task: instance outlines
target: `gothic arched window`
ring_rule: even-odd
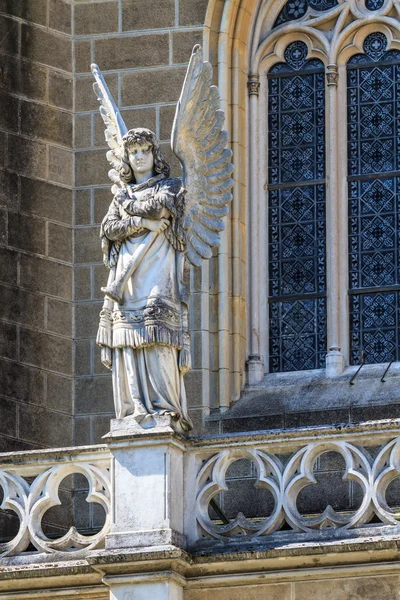
[[[399,236],[400,220],[400,150],[399,145],[400,111],[400,50],[387,51],[387,37],[378,31],[368,36],[364,43],[364,54],[358,54],[352,57],[347,66],[348,110],[349,251],[350,339],[350,364],[359,364],[362,359],[367,363],[381,363],[400,360],[399,336],[400,252]]]
[[[323,63],[317,59],[307,59],[308,49],[304,42],[298,40],[286,47],[285,62],[274,65],[268,73],[268,111],[269,117],[268,136],[269,158],[269,251],[270,371],[274,372],[313,369],[324,367],[326,348],[326,275],[325,260],[326,246],[325,215],[325,79]]]

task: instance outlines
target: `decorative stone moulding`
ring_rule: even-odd
[[[396,507],[390,507],[386,497],[389,485],[400,476],[400,420],[374,422],[340,428],[326,427],[187,439],[175,433],[166,417],[156,430],[123,429],[117,419],[107,439],[108,446],[25,452],[0,455],[0,485],[3,491],[1,509],[14,512],[19,520],[19,530],[13,539],[0,545],[1,556],[21,556],[35,548],[42,561],[54,561],[57,556],[83,558],[100,549],[103,554],[137,548],[163,547],[193,549],[224,543],[242,544],[268,541],[270,545],[308,539],[344,539],[352,536],[391,535],[400,533],[400,515]],[[98,503],[105,509],[106,520],[100,532],[82,536],[74,526],[59,539],[51,539],[43,532],[42,521],[48,509],[59,504],[59,487],[65,476],[83,474],[89,485],[87,501]],[[299,495],[303,489],[318,482],[314,472],[316,461],[325,453],[339,454],[344,464],[343,480],[358,483],[360,501],[354,509],[334,510],[326,498],[326,509],[305,515],[300,508]],[[248,460],[254,465],[254,487],[268,491],[268,506],[259,500],[260,517],[247,518],[240,512],[232,518],[224,515],[221,500],[228,489],[227,471],[234,462]],[[245,512],[252,509],[251,499],[245,497]],[[272,511],[269,502],[270,494],[273,499]],[[211,517],[212,509],[220,515]],[[324,503],[324,492],[318,499]]]
[[[110,511],[110,457],[105,448],[93,447],[88,453],[78,449],[66,449],[43,452],[37,451],[16,454],[17,463],[3,466],[0,470],[0,485],[3,491],[3,499],[0,509],[15,512],[20,521],[18,533],[12,540],[0,544],[0,555],[5,556],[21,554],[31,545],[40,553],[88,551],[104,546],[105,536],[109,529]],[[46,536],[42,528],[42,519],[50,508],[61,504],[59,493],[60,484],[67,476],[80,474],[86,478],[89,486],[87,501],[101,504],[107,516],[102,530],[92,535],[82,535],[72,526],[67,533],[58,539],[52,539]],[[11,455],[3,455],[3,464]]]
[[[221,449],[203,462],[197,477],[196,517],[200,536],[218,540],[242,541],[259,538],[275,533],[276,540],[282,535],[289,536],[288,525],[295,532],[310,533],[328,529],[331,535],[334,528],[339,536],[341,531],[369,526],[378,527],[377,520],[383,525],[400,526],[399,513],[387,504],[386,494],[389,484],[400,475],[400,436],[381,445],[380,437],[372,432],[368,439],[322,439],[304,444],[299,448],[293,447],[294,438],[284,450],[277,440],[276,449],[273,444],[254,443],[253,447],[246,446]],[[317,483],[314,471],[316,460],[327,452],[340,454],[345,464],[343,480],[356,482],[360,487],[363,498],[358,509],[351,511],[336,511],[329,505],[318,515],[303,515],[298,508],[299,493],[306,487]],[[226,479],[228,468],[237,460],[249,460],[254,464],[256,475],[255,488],[269,490],[274,500],[274,507],[269,516],[263,519],[248,519],[241,513],[227,524],[222,524],[219,520],[210,518],[210,504],[214,498],[229,491]],[[282,454],[291,456],[285,466],[282,459]],[[286,530],[280,532],[283,524]]]

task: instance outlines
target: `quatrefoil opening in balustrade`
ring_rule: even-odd
[[[102,546],[109,527],[110,487],[108,469],[83,463],[81,464],[59,464],[43,470],[35,477],[24,477],[12,471],[0,471],[0,485],[3,495],[1,506],[4,516],[0,524],[7,524],[7,520],[11,521],[13,530],[1,533],[0,555],[13,555],[32,550],[47,553],[59,551],[68,552],[94,549]],[[84,494],[88,503],[93,506],[86,515],[85,525],[82,521],[83,514],[79,513],[77,499],[82,500]]]
[[[278,459],[271,460],[266,453],[249,450],[234,452],[224,452],[205,464],[199,475],[201,490],[198,496],[198,518],[203,530],[203,535],[222,539],[249,536],[257,536],[278,529],[282,523],[281,501],[279,492],[282,467]]]
[[[84,540],[100,532],[104,527],[106,520],[105,508],[100,503],[87,500],[90,496],[90,489],[89,482],[86,477],[80,474],[66,476],[61,482],[58,489],[59,504],[50,507],[43,515],[41,528],[44,535],[53,541],[61,542],[59,541],[71,531],[71,539],[73,544],[77,535],[84,538],[81,542],[77,544],[76,549],[83,547]]]
[[[284,478],[284,497],[283,502],[286,522],[296,531],[311,532],[318,529],[335,528],[347,529],[369,522],[374,514],[371,502],[370,475],[371,458],[366,451],[345,442],[311,444],[297,452],[291,459],[285,469]],[[330,491],[336,483],[336,498]]]
[[[356,512],[360,509],[364,495],[363,489],[359,481],[350,474],[345,458],[341,453],[334,451],[327,451],[318,455],[309,469],[312,459],[309,459],[309,465],[297,466],[299,460],[293,462],[297,472],[292,472],[297,483],[293,481],[289,489],[293,495],[297,494],[296,500],[291,503],[296,506],[296,512],[292,525],[293,529],[321,529],[343,527],[348,526]]]

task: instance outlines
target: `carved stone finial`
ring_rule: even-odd
[[[328,84],[328,86],[337,86],[338,84],[338,66],[335,64],[329,64],[327,67],[326,75]]]
[[[257,96],[259,95],[260,82],[259,81],[260,77],[259,74],[254,73],[256,74],[249,74],[247,84],[249,95],[250,96],[254,95]]]

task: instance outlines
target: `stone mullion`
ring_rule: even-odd
[[[333,377],[341,374],[344,367],[344,360],[340,344],[340,264],[339,223],[338,172],[338,157],[339,147],[338,124],[338,67],[334,64],[329,64],[326,71],[328,94],[327,92],[328,122],[327,151],[327,163],[326,167],[328,174],[327,197],[327,300],[328,312],[327,316],[328,326],[327,330],[328,352],[326,359],[326,370],[328,376]]]

